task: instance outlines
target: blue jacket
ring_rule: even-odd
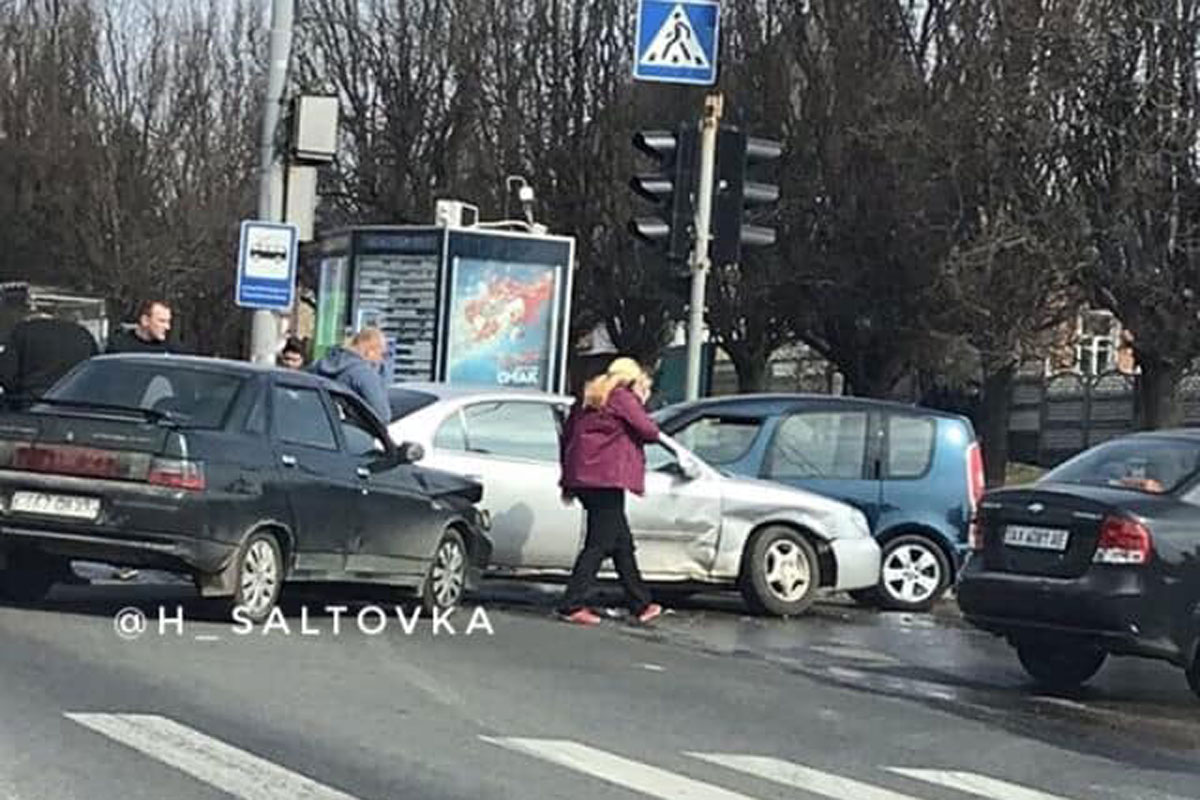
[[[391,423],[391,412],[385,380],[377,366],[354,352],[341,347],[334,347],[320,360],[308,369],[313,373],[340,383],[358,395],[376,414],[384,425]]]

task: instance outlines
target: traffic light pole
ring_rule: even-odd
[[[704,116],[701,123],[700,162],[696,200],[695,237],[691,258],[691,297],[687,346],[687,400],[699,399],[707,273],[710,267],[709,246],[712,238],[711,223],[716,154],[719,128],[723,109],[723,95],[715,91],[706,97]]]

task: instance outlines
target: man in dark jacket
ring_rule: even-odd
[[[311,372],[340,383],[362,398],[385,426],[391,422],[391,414],[386,383],[381,373],[381,366],[385,358],[387,346],[384,334],[377,328],[365,328],[355,335],[346,347],[334,347],[320,360],[310,368]]]
[[[78,323],[44,314],[35,314],[14,326],[0,357],[0,384],[8,395],[27,397],[40,397],[77,364],[97,354],[98,346],[91,333]]]
[[[165,302],[158,300],[148,300],[139,307],[137,326],[131,331],[120,331],[112,336],[106,352],[111,353],[179,353],[183,351],[167,340],[172,326],[172,310]]]

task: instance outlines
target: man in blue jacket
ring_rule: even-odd
[[[358,395],[375,413],[385,426],[392,420],[386,382],[381,370],[387,351],[386,337],[379,328],[370,327],[359,331],[345,347],[334,347],[320,360],[310,368],[311,372],[340,383]]]

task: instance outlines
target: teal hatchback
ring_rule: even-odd
[[[729,474],[773,481],[814,491],[856,505],[866,516],[882,550],[881,579],[876,587],[851,593],[860,602],[895,610],[924,611],[932,607],[952,584],[969,548],[970,527],[985,486],[981,451],[971,421],[961,416],[898,403],[838,396],[773,394],[730,396],[673,405],[658,411],[655,416],[663,430],[714,467]]]

